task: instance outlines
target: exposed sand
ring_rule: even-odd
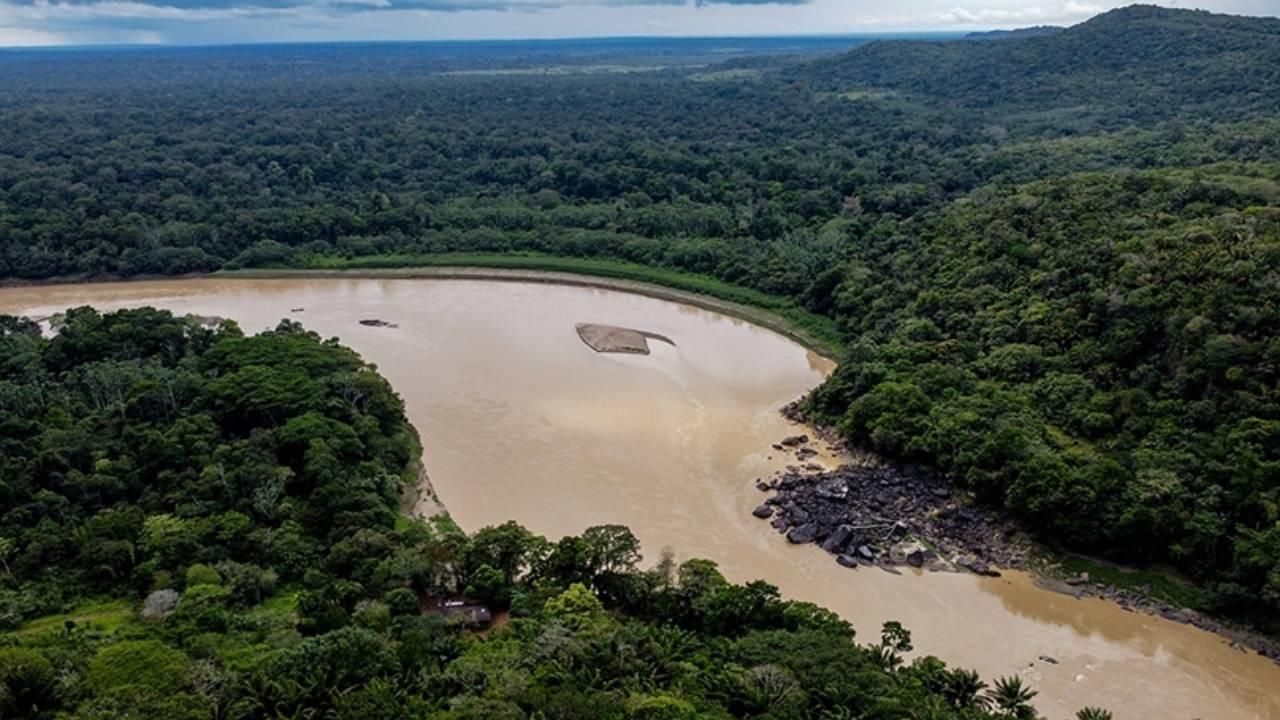
[[[765,328],[792,340],[818,355],[832,361],[839,359],[837,350],[776,313],[760,308],[719,299],[711,296],[646,282],[559,271],[506,268],[451,266],[425,266],[423,267],[334,270],[308,269],[247,269],[217,272],[205,278],[276,280],[299,279],[414,279],[483,280],[560,285],[615,290],[702,308]],[[138,277],[136,281],[151,280],[173,280],[175,277],[155,278]],[[62,283],[41,282],[34,285],[50,285]]]
[[[650,351],[647,340],[652,339],[676,346],[673,341],[662,335],[646,331],[601,324],[579,323],[574,327],[582,341],[598,353],[623,353],[648,355]]]

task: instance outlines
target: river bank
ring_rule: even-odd
[[[932,501],[948,499],[953,491],[931,481],[937,474],[915,466],[899,466],[895,469],[864,467],[843,478],[827,478],[826,492],[830,494],[842,479],[847,487],[929,487],[921,497],[895,499],[906,504],[897,508],[915,519],[916,536],[928,545],[950,552],[945,562],[937,550],[921,549],[924,561],[936,569],[967,568],[981,574],[991,567],[1026,570],[1035,574],[1044,587],[1068,595],[1104,598],[1127,610],[1137,610],[1207,630],[1280,661],[1280,643],[1134,589],[1101,583],[1085,574],[1063,574],[1057,564],[1059,556],[1034,543],[1013,521],[994,511],[972,504],[957,506]],[[768,309],[652,282],[580,273],[591,263],[575,260],[578,270],[570,271],[456,265],[322,269],[250,269],[164,277],[166,281],[216,280],[222,278],[257,280],[324,279],[398,279],[474,280],[559,285],[619,291],[694,306],[765,327],[826,358],[834,359],[838,351],[829,341],[808,332],[793,320]],[[783,507],[772,507],[768,518],[790,536],[804,538],[810,531],[801,520],[816,509],[807,509],[801,500],[818,494],[804,471],[792,476],[775,478],[767,485],[801,512],[794,517]],[[410,507],[425,517],[445,511],[423,468],[419,484],[426,488]],[[894,568],[916,556],[905,546],[875,548],[874,564]],[[884,503],[873,493],[855,513],[860,525],[882,526]],[[71,277],[29,282],[5,281],[9,287],[63,286],[84,282],[87,278]],[[94,283],[146,284],[158,278],[109,276],[92,278]],[[819,546],[831,540],[831,530],[843,525],[830,515],[832,526],[814,528]],[[789,420],[813,426],[793,402],[782,411]],[[518,263],[546,264],[555,258],[519,256],[493,256]],[[849,566],[857,563],[858,543],[841,554]],[[830,444],[841,443],[832,431],[820,429],[816,432]],[[728,286],[733,294],[757,295],[752,291]],[[467,255],[468,260],[494,259]],[[631,271],[621,263],[618,272]]]
[[[786,299],[698,275],[616,261],[529,255],[445,255],[408,258],[380,257],[359,258],[310,267],[250,268],[169,275],[144,274],[136,275],[103,274],[58,276],[36,280],[20,279],[0,279],[0,288],[16,288],[228,278],[277,280],[294,278],[419,279],[483,280],[553,284],[621,291],[694,306],[750,322],[778,333],[831,360],[837,360],[844,346],[830,320],[797,307]]]
[[[1070,718],[1085,698],[1124,717],[1215,718],[1222,720],[1266,720],[1280,716],[1280,666],[1237,650],[1215,635],[1153,615],[1123,612],[1113,601],[1048,592],[1019,570],[992,577],[956,572],[844,570],[818,548],[792,544],[750,516],[763,497],[752,481],[816,462],[832,470],[842,462],[821,453],[802,462],[769,446],[784,437],[815,432],[790,423],[776,411],[826,378],[835,365],[764,328],[684,304],[592,287],[485,281],[415,282],[341,275],[323,278],[242,279],[220,276],[191,280],[0,290],[0,307],[23,314],[48,314],[86,303],[104,309],[150,305],[185,314],[233,318],[248,333],[273,327],[283,318],[298,320],[325,337],[336,336],[377,366],[404,400],[412,423],[421,433],[431,483],[458,526],[471,531],[515,518],[537,533],[554,539],[601,523],[630,525],[650,558],[669,545],[679,558],[712,558],[733,581],[765,580],[790,597],[827,607],[864,630],[897,620],[915,632],[917,654],[935,655],[991,678],[1016,674],[1040,692],[1036,703],[1047,718]],[[575,335],[574,322],[581,319],[652,330],[677,342],[676,349],[658,342],[649,356],[595,353]],[[362,326],[367,318],[384,318],[397,328]]]
[[[796,471],[774,479],[768,489],[794,495],[807,494],[825,500],[841,499],[837,489],[843,480],[845,488],[864,489],[873,486],[889,494],[854,492],[846,496],[862,500],[854,510],[853,523],[837,522],[832,508],[827,511],[828,527],[816,526],[814,542],[830,552],[838,545],[837,561],[846,567],[857,566],[861,558],[856,551],[865,543],[832,542],[832,532],[847,524],[876,527],[884,525],[886,510],[901,512],[913,522],[913,536],[924,545],[916,550],[907,541],[876,548],[874,563],[888,568],[923,565],[934,570],[969,571],[979,575],[998,575],[997,567],[1031,572],[1043,588],[1074,597],[1094,597],[1113,602],[1124,610],[1146,613],[1206,630],[1280,663],[1280,641],[1139,591],[1096,581],[1087,574],[1068,575],[1061,573],[1057,553],[1039,544],[1012,519],[1000,511],[957,499],[964,496],[936,471],[918,465],[882,465],[831,471],[825,481],[809,481],[814,470],[803,470],[803,456]],[[220,276],[269,278],[310,277],[321,278],[344,277],[486,280],[548,283],[622,291],[687,304],[739,318],[774,331],[833,361],[837,351],[829,342],[808,332],[787,318],[766,309],[655,283],[552,270],[441,265],[435,266],[340,269],[286,269],[222,271]],[[790,536],[805,537],[803,516],[819,509],[807,510],[793,499],[791,503],[802,514],[791,518],[785,510],[770,515],[775,528]],[[812,420],[800,414],[798,401],[787,405],[781,413],[790,421],[813,427]],[[849,451],[832,430],[820,427],[814,431],[830,445]],[[518,262],[548,260],[516,256]],[[894,491],[908,488],[911,493],[894,497]]]
[[[827,448],[837,448],[856,461],[828,471],[804,464],[815,452],[808,436],[787,437],[773,446],[775,450],[794,454],[795,462],[770,478],[757,480],[756,489],[769,494],[753,513],[793,544],[814,544],[835,557],[835,564],[847,569],[876,568],[896,574],[907,567],[939,572],[969,572],[980,576],[1000,577],[1002,569],[1029,572],[1040,588],[1077,598],[1092,597],[1114,603],[1125,611],[1144,613],[1214,633],[1233,645],[1280,663],[1280,640],[1135,590],[1098,581],[1088,573],[1064,574],[1060,555],[1037,542],[1032,534],[1008,513],[978,503],[935,469],[916,464],[893,462],[864,451],[851,452],[832,431],[825,429],[816,431]],[[784,415],[800,423],[805,421],[795,403],[783,408]]]
[[[776,309],[744,301],[756,296],[771,297],[749,291],[733,294],[741,300],[729,300],[705,292],[686,289],[648,279],[634,279],[593,274],[605,268],[584,264],[581,269],[546,269],[481,265],[452,265],[323,269],[319,268],[249,269],[219,271],[210,277],[265,279],[317,278],[478,280],[562,285],[620,291],[693,306],[739,319],[773,331],[832,361],[837,360],[843,346],[827,331],[813,329],[814,320],[789,317]],[[548,268],[562,266],[548,263]],[[809,313],[803,313],[811,318],[818,318]]]

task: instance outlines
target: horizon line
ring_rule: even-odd
[[[1010,28],[975,28],[947,30],[893,30],[855,31],[832,33],[798,33],[760,34],[746,33],[671,35],[595,35],[540,37],[506,37],[438,38],[383,40],[290,40],[286,39],[242,42],[212,42],[192,43],[170,42],[144,43],[73,43],[53,45],[0,45],[0,52],[102,50],[214,49],[218,48],[290,46],[373,45],[400,45],[546,42],[640,40],[763,40],[768,39],[829,40],[888,37],[909,38],[964,36],[973,33],[1006,31]]]

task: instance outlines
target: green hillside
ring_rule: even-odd
[[[1222,581],[1220,601],[1272,614],[1280,605],[1280,540],[1277,475],[1280,466],[1280,340],[1274,332],[1280,324],[1280,165],[1218,166],[1194,171],[1121,172],[1067,176],[1024,185],[984,189],[952,204],[940,215],[903,229],[904,234],[859,246],[835,295],[846,334],[858,340],[832,380],[813,394],[812,407],[853,437],[893,456],[917,457],[939,464],[981,497],[1015,511],[1050,537],[1076,548],[1136,562],[1170,559],[1198,578]]]
[[[945,42],[889,41],[867,44],[837,58],[817,60],[791,72],[794,79],[837,89],[870,87],[907,93],[926,102],[943,101],[1013,119],[1051,118],[1063,128],[1113,127],[1175,118],[1237,120],[1274,114],[1280,107],[1280,19],[1240,17],[1138,5],[1111,11],[1057,33],[1023,38],[1015,42]]]

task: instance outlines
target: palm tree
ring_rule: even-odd
[[[891,648],[883,645],[875,645],[868,648],[871,660],[876,666],[885,671],[892,672],[896,670],[903,662],[903,658]]]
[[[1036,696],[1037,692],[1024,685],[1020,677],[1016,676],[997,678],[994,687],[986,693],[996,708],[1009,717],[1020,718],[1031,718],[1035,717],[1033,709],[1030,705],[1030,700]]]
[[[1087,707],[1077,712],[1076,717],[1077,720],[1113,720],[1112,713],[1103,709],[1092,707]]]
[[[989,687],[980,678],[977,672],[970,670],[958,669],[948,673],[945,685],[942,690],[944,696],[953,709],[962,710],[971,708],[984,709],[989,706],[989,699],[982,694]]]

